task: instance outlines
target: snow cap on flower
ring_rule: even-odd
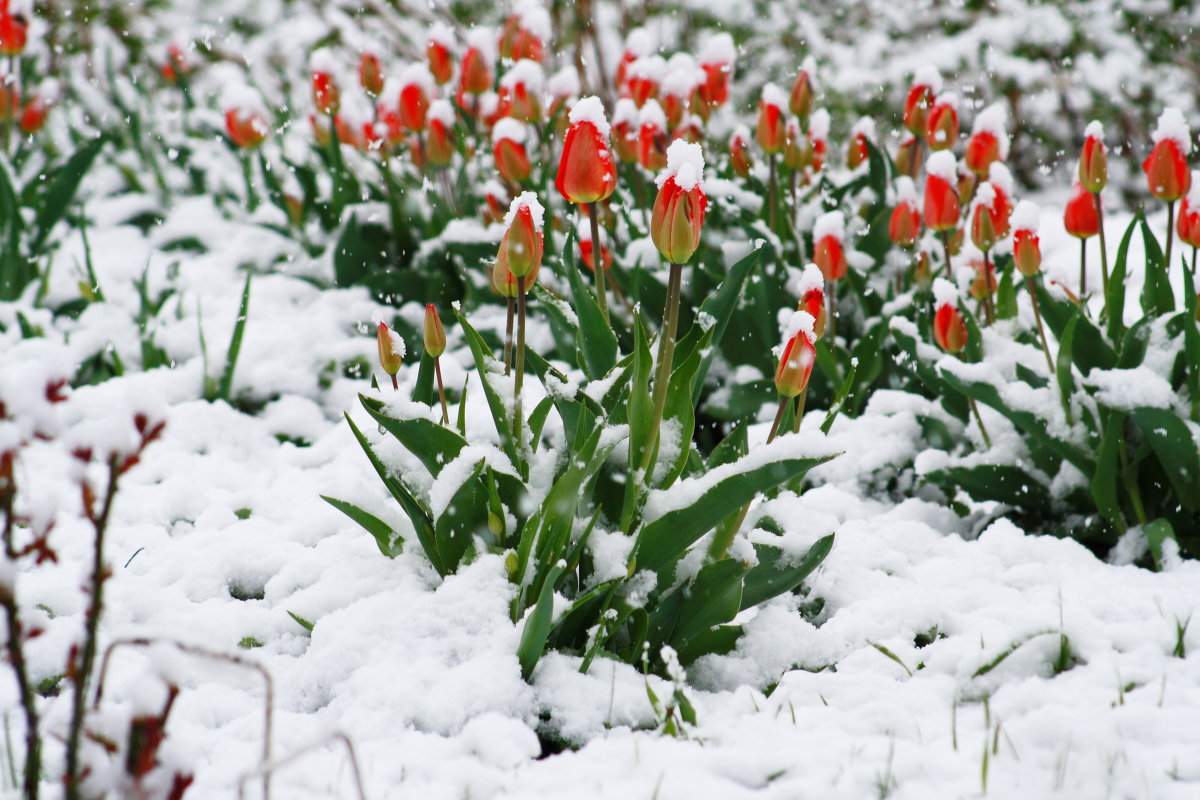
[[[528,134],[528,127],[518,120],[510,117],[506,117],[497,121],[492,131],[492,140],[494,144],[504,140],[509,140],[521,144],[525,142]]]
[[[698,187],[703,192],[703,178],[704,160],[702,146],[676,139],[667,149],[667,167],[656,176],[656,186],[661,189],[666,181],[673,178],[681,190],[686,192]]]
[[[915,206],[918,201],[918,196],[915,183],[911,177],[906,175],[899,175],[894,182],[894,191],[895,203],[898,205],[907,203]]]
[[[818,218],[813,229],[813,239],[818,240],[831,236],[840,242],[845,240],[845,218],[843,212],[837,210],[824,213]]]
[[[948,305],[957,309],[960,296],[958,288],[950,281],[944,278],[939,277],[934,280],[932,288],[934,299],[935,310]]]
[[[1012,218],[1012,227],[1014,231],[1027,231],[1037,233],[1039,226],[1040,212],[1038,206],[1030,200],[1022,200],[1017,205]]]
[[[574,66],[567,65],[556,72],[547,80],[547,91],[554,98],[562,100],[577,97],[581,91],[581,85],[579,75]]]
[[[1086,189],[1093,194],[1099,193],[1107,183],[1107,160],[1103,126],[1099,121],[1093,120],[1087,127],[1085,131],[1085,141],[1081,151],[1078,167],[1079,179]]]
[[[658,177],[657,182],[659,189],[653,208],[651,223],[651,238],[659,252],[670,262],[676,264],[686,263],[698,247],[707,204],[702,184],[704,163],[702,146],[677,139],[668,149],[666,167]]]
[[[812,113],[809,123],[808,135],[815,141],[823,141],[828,138],[831,124],[831,118],[828,110],[821,108]]]
[[[607,120],[603,104],[599,97],[593,95],[579,100],[572,107],[567,120],[573,125],[585,122],[591,123],[602,137],[608,137],[610,133],[610,126]]]
[[[809,263],[804,268],[800,276],[795,282],[793,286],[793,293],[803,298],[807,294],[811,291],[816,290],[824,291],[824,277],[819,267],[813,263]]]
[[[927,175],[938,177],[952,184],[957,181],[957,161],[953,153],[949,151],[940,151],[930,156],[926,166]]]
[[[504,228],[510,228],[518,212],[523,208],[528,208],[530,212],[535,231],[539,233],[543,230],[545,212],[535,193],[527,190],[513,199],[503,222]]]
[[[436,120],[447,128],[451,128],[455,125],[456,117],[453,107],[449,100],[443,98],[434,101],[430,104],[428,112],[428,117],[431,121]]]
[[[1165,140],[1174,141],[1185,157],[1191,153],[1191,138],[1190,129],[1181,111],[1175,107],[1166,107],[1158,118],[1156,126],[1151,136],[1152,140],[1156,145]]]
[[[975,118],[972,128],[972,134],[989,133],[996,137],[999,147],[999,159],[1007,160],[1010,144],[1007,128],[1007,113],[1003,104],[998,102],[985,107]]]

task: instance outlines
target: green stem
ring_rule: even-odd
[[[777,222],[777,211],[776,207],[777,199],[777,155],[773,153],[769,155],[769,188],[768,211],[768,224],[769,228],[772,232],[776,232]]]
[[[253,165],[249,155],[245,150],[242,150],[241,157],[246,194],[248,211],[252,213],[256,210],[259,204],[259,199],[253,184]]]
[[[808,387],[806,386],[796,398],[796,408],[793,423],[793,433],[799,433],[805,408]]]
[[[509,376],[511,370],[513,343],[513,333],[516,299],[513,297],[507,297],[507,314],[505,338],[504,355],[505,377]]]
[[[943,277],[949,280],[953,281],[951,274],[951,246],[950,248],[951,235],[951,231],[941,231],[941,237],[944,248],[944,255],[945,261],[944,266]]]
[[[1173,240],[1175,224],[1174,223],[1174,211],[1175,201],[1168,202],[1168,219],[1165,254],[1165,264],[1168,275],[1171,268],[1171,260]]]
[[[1027,284],[1035,316],[1039,338],[1045,355],[1050,374],[1055,374],[1055,367],[1049,349],[1044,329],[1035,282],[1033,276],[1027,276]]]
[[[1134,511],[1140,525],[1146,524],[1148,519],[1137,482],[1136,475],[1132,472],[1124,442],[1120,441],[1117,446],[1122,469],[1122,475],[1126,490],[1134,507]],[[1123,519],[1123,515],[1118,512],[1119,526],[1123,534],[1126,527]],[[1114,419],[1111,424],[1122,424]]]
[[[442,411],[442,421],[443,425],[449,424],[448,410],[442,375],[440,368],[440,357],[434,359],[435,372]]]
[[[992,445],[989,437],[979,412],[976,402],[974,398],[968,397],[970,407],[978,426],[986,448],[990,449]]]
[[[986,325],[990,326],[994,323],[995,319],[992,291],[990,251],[985,250],[983,254],[984,256],[984,271],[983,302],[985,314]]]
[[[1109,278],[1109,274],[1107,258],[1103,211],[1103,207],[1100,193],[1098,192],[1094,195],[1096,208],[1098,219],[1098,227],[1102,272],[1102,288],[1105,298],[1107,298]]]
[[[606,323],[609,319],[609,314],[606,291],[606,278],[601,249],[597,209],[595,203],[588,203],[587,206],[590,225],[592,261],[595,276],[597,300]]]
[[[1081,244],[1080,255],[1080,301],[1084,303],[1087,292],[1086,255],[1086,243],[1087,239],[1080,237]]]
[[[526,305],[525,282],[526,276],[517,276],[517,321],[516,366],[514,390],[514,425],[515,449],[519,453],[521,448],[523,417],[521,398],[525,361]]]
[[[650,430],[650,435],[639,466],[645,484],[649,486],[651,479],[651,469],[656,459],[660,428],[665,408],[675,346],[675,340],[681,289],[682,265],[671,263],[664,313],[663,327],[660,332],[659,346],[653,390],[654,415]]]
[[[786,410],[791,398],[785,396],[781,398],[766,444],[771,444],[777,435],[783,419]]]

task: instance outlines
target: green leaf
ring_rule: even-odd
[[[217,398],[228,402],[231,396],[234,372],[239,356],[243,337],[248,319],[248,313],[253,269],[247,267],[247,274],[242,294],[237,317],[231,338],[224,369],[217,392]]]
[[[1051,513],[1053,505],[1048,488],[1019,467],[1001,464],[982,464],[971,467],[950,467],[930,472],[924,476],[925,480],[940,486],[961,488],[977,501],[994,501],[1047,516]]]
[[[289,610],[287,613],[293,620],[303,628],[311,633],[314,629],[315,623],[304,618]]]
[[[1013,260],[1009,257],[1003,269],[997,290],[996,301],[996,319],[1009,319],[1016,318],[1018,312]]]
[[[705,655],[723,655],[733,651],[745,630],[739,625],[722,625],[699,634],[691,638],[688,644],[678,651],[679,662],[686,666]]]
[[[1156,569],[1161,569],[1163,564],[1163,544],[1169,539],[1177,542],[1176,536],[1173,527],[1167,519],[1157,519],[1143,525],[1143,531],[1146,536]]]
[[[733,619],[741,609],[743,565],[735,559],[724,559],[705,564],[693,580],[676,587],[663,597],[650,611],[650,623],[652,651],[666,644],[678,650],[686,647],[693,638]]]
[[[595,380],[606,374],[616,362],[618,350],[617,339],[610,323],[605,319],[592,290],[585,285],[574,258],[574,233],[567,234],[562,255],[562,271],[570,284],[574,301],[574,309],[579,321],[579,329],[577,339],[579,364],[589,379]]]
[[[1200,455],[1194,438],[1187,424],[1170,410],[1158,408],[1140,407],[1129,412],[1129,416],[1136,422],[1146,440],[1155,453],[1175,492],[1178,502],[1191,511],[1200,510]]]
[[[853,363],[847,372],[844,380],[820,428],[823,434],[828,434],[837,417],[846,404],[849,395],[855,383],[857,368]]]
[[[50,175],[45,189],[39,193],[36,203],[38,209],[35,220],[35,232],[30,242],[30,254],[37,256],[54,226],[63,219],[78,190],[80,184],[107,140],[106,136],[100,136],[83,145],[61,166]]]
[[[663,575],[663,571],[673,566],[689,547],[720,522],[763,491],[800,477],[813,467],[830,460],[833,456],[810,458],[785,458],[739,471],[732,471],[740,461],[725,468],[730,474],[716,480],[694,501],[681,508],[668,512],[642,527],[635,545],[638,566],[658,572],[666,579],[660,585],[669,583],[670,575]]]
[[[1144,313],[1154,316],[1170,313],[1175,307],[1174,298],[1169,279],[1168,270],[1164,255],[1157,240],[1143,216],[1140,221],[1146,258],[1144,281],[1141,302]]]
[[[1120,507],[1117,480],[1120,467],[1120,449],[1125,447],[1124,438],[1124,417],[1116,411],[1106,409],[1102,413],[1103,438],[1097,457],[1096,466],[1089,485],[1099,513],[1111,522],[1122,534],[1126,529],[1127,525]]]
[[[433,407],[436,397],[434,385],[435,375],[435,360],[428,353],[423,351],[420,358],[418,370],[418,376],[413,389],[411,397],[414,402],[422,403]]]
[[[454,312],[475,361],[478,375],[503,449],[512,464],[519,470],[524,471],[523,462],[518,458],[512,433],[511,420],[505,404],[491,383],[489,375],[502,374],[503,366],[494,356],[480,335],[469,323],[459,308],[455,307]]]
[[[745,456],[748,451],[748,421],[742,420],[733,429],[712,451],[707,460],[707,468],[710,470],[725,464],[731,463]]]
[[[436,478],[444,466],[458,456],[462,449],[468,445],[467,441],[453,430],[425,418],[400,419],[384,414],[385,404],[378,399],[359,394],[359,398],[363,407],[378,424],[398,439],[429,471]]]
[[[756,248],[730,267],[717,292],[710,295],[701,305],[700,312],[715,321],[711,331],[711,349],[705,354],[695,377],[692,399],[693,407],[699,402],[699,396],[716,350],[720,346],[742,293],[743,287],[751,271],[758,262],[762,252]],[[704,317],[698,316],[698,320],[677,348],[677,358],[686,358],[688,345],[693,341],[698,342],[705,331],[698,321]]]
[[[1124,329],[1124,313],[1126,294],[1125,282],[1128,271],[1127,263],[1129,249],[1133,234],[1141,218],[1140,210],[1126,229],[1118,248],[1105,299],[1105,312],[1109,339],[1114,342],[1121,341]]]
[[[565,570],[562,566],[556,565],[550,568],[549,573],[543,584],[536,603],[526,619],[517,651],[517,655],[522,671],[522,677],[527,681],[531,678],[533,671],[543,652],[551,629],[553,610],[553,597],[555,586]]]
[[[1059,347],[1056,358],[1055,376],[1058,384],[1061,403],[1068,421],[1072,418],[1071,405],[1071,398],[1076,388],[1073,371],[1073,359],[1072,354],[1076,328],[1081,314],[1075,313],[1059,336]]]
[[[454,573],[476,534],[482,535],[487,531],[488,499],[487,486],[481,478],[486,461],[481,459],[477,462],[472,471],[458,488],[444,510],[434,521],[434,534],[438,552],[447,573]]]
[[[549,412],[554,405],[552,396],[545,396],[535,407],[528,420],[528,425],[530,432],[530,447],[531,451],[536,451],[544,425],[548,417]]]
[[[745,574],[741,605],[742,610],[756,606],[776,596],[793,591],[822,563],[832,549],[834,534],[829,534],[812,545],[803,558],[798,560],[770,544],[754,544],[759,563]]]
[[[710,328],[701,335],[697,347],[681,360],[676,360],[669,379],[663,420],[677,423],[680,448],[674,463],[657,487],[666,488],[673,484],[684,469],[691,451],[695,422],[695,408],[693,400],[693,388],[702,364],[702,354],[710,345],[714,329]]]
[[[389,558],[394,558],[402,551],[403,539],[396,534],[388,524],[368,512],[353,504],[324,495],[320,495],[322,499],[340,511],[367,531],[375,540],[381,552]]]

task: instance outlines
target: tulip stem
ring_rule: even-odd
[[[1027,279],[1028,290],[1030,295],[1035,316],[1038,333],[1050,373],[1055,374],[1055,367],[1049,349],[1044,329],[1035,282],[1031,274]]]
[[[241,155],[242,169],[246,192],[247,210],[252,213],[256,210],[259,204],[259,200],[253,184],[253,164],[248,153],[243,148]]]
[[[590,226],[593,270],[595,274],[597,301],[605,321],[609,322],[609,312],[607,300],[605,271],[602,254],[596,203],[588,203],[587,206]]]
[[[799,433],[805,409],[808,386],[806,384],[804,389],[796,396],[796,406],[793,424],[793,433]]]
[[[442,411],[442,422],[444,426],[449,423],[448,411],[446,397],[444,389],[442,374],[440,367],[440,356],[434,359],[435,372]]]
[[[509,376],[511,371],[513,340],[513,330],[516,301],[514,297],[507,297],[507,315],[505,339],[504,353],[505,377]]]
[[[974,398],[968,397],[969,404],[978,426],[986,448],[990,449],[992,445],[989,437],[979,412],[976,402]]]
[[[915,181],[918,177],[920,168],[923,145],[923,139],[918,136],[914,136],[914,143],[910,167],[910,177]]]
[[[785,396],[781,398],[766,444],[771,444],[777,435],[785,412],[788,406],[791,401],[790,397]]]
[[[526,276],[517,276],[517,336],[515,360],[516,364],[514,387],[514,424],[515,450],[520,453],[522,435],[522,411],[521,394],[524,370],[526,308],[525,285]]]
[[[1087,285],[1086,258],[1086,243],[1087,239],[1080,237],[1081,244],[1080,275],[1080,297],[1082,301],[1086,302]]]
[[[1101,195],[1098,191],[1094,196],[1098,222],[1098,227],[1102,272],[1102,290],[1106,299],[1108,289],[1109,277],[1104,226],[1103,207],[1101,199]]]
[[[944,277],[948,280],[954,281],[951,272],[951,233],[948,231],[941,231],[941,237],[944,247],[944,254],[945,258],[944,269]]]
[[[1194,278],[1196,273],[1197,265],[1197,252],[1198,248],[1195,246],[1193,246],[1193,255],[1192,255],[1190,271]]]
[[[835,344],[836,340],[837,293],[837,281],[826,279],[826,295],[828,299],[827,326],[830,342]]]
[[[992,291],[992,271],[990,259],[990,251],[984,250],[984,269],[983,304],[987,326],[991,326],[995,320],[995,315]]]
[[[660,332],[659,345],[653,391],[654,416],[650,429],[650,436],[639,467],[648,483],[651,479],[651,468],[656,458],[660,427],[664,412],[667,398],[667,390],[672,366],[681,289],[682,265],[671,263],[662,328]]]
[[[1174,213],[1175,201],[1168,202],[1168,218],[1165,253],[1165,265],[1168,275],[1170,271],[1174,229]]]
[[[391,374],[391,379],[394,391],[398,391],[398,378],[396,374]]]
[[[777,155],[773,153],[769,155],[769,188],[768,211],[768,221],[769,229],[774,233],[776,229],[777,219],[777,211],[776,207],[777,199]]]

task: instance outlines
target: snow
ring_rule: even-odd
[[[776,83],[767,83],[762,88],[760,97],[762,105],[777,108],[781,111],[786,111],[788,104],[788,96]]]
[[[498,143],[503,140],[510,140],[519,144],[525,142],[528,135],[528,126],[513,117],[506,117],[497,121],[492,130],[492,143]]]
[[[698,57],[701,64],[709,65],[724,64],[732,64],[736,58],[736,48],[732,36],[728,33],[719,33],[708,36],[701,47]]]
[[[655,54],[639,57],[628,66],[626,73],[627,79],[634,78],[649,80],[656,83],[662,80],[667,68],[667,62],[662,56]]]
[[[1010,142],[1007,130],[1007,112],[1003,103],[997,102],[984,108],[975,118],[972,129],[972,133],[988,132],[995,136],[999,146],[1000,160],[1008,159]]]
[[[1162,112],[1152,133],[1152,140],[1156,145],[1165,140],[1175,141],[1185,157],[1191,153],[1191,136],[1190,129],[1181,111],[1176,107],[1167,107]]]
[[[1084,133],[1085,139],[1093,139],[1103,143],[1105,138],[1104,129],[1102,122],[1098,120],[1093,120],[1087,125]]]
[[[443,124],[446,128],[451,129],[454,127],[456,120],[455,110],[449,100],[443,99],[438,99],[431,102],[427,113],[427,118],[431,121],[437,121]]]
[[[918,205],[918,197],[915,184],[911,177],[903,175],[896,178],[894,185],[895,197],[895,201],[896,205],[908,204],[915,209]]]
[[[586,122],[592,124],[603,138],[607,138],[610,133],[610,126],[605,113],[603,103],[598,96],[589,96],[579,100],[572,106],[569,116],[569,121],[572,125]]]
[[[655,99],[649,99],[642,107],[639,111],[638,118],[638,126],[650,125],[655,129],[659,131],[665,131],[667,127],[667,118],[660,104]]]
[[[526,90],[533,95],[541,95],[546,83],[545,72],[540,64],[530,59],[521,59],[505,72],[500,81],[500,85],[511,90],[519,84],[523,84]]]
[[[809,292],[815,290],[823,291],[825,282],[823,274],[817,265],[813,263],[809,263],[804,268],[798,280],[795,281],[792,290],[795,295],[802,298]]]
[[[338,61],[329,48],[323,48],[314,52],[310,58],[310,68],[313,73],[327,75],[336,77],[339,72],[341,67]]]
[[[1034,233],[1038,232],[1040,214],[1040,210],[1035,203],[1024,198],[1017,204],[1012,217],[1012,230],[1017,231],[1028,231]]]
[[[953,153],[947,150],[942,150],[931,154],[926,163],[926,171],[928,175],[938,177],[948,182],[953,186],[957,180],[957,162]]]
[[[935,279],[933,284],[934,304],[936,308],[948,305],[957,308],[959,297],[959,291],[955,285],[946,279],[940,277]]]
[[[256,115],[265,117],[266,113],[262,97],[256,90],[245,84],[230,84],[222,91],[220,104],[223,109],[237,111],[244,115]]]
[[[426,98],[434,98],[437,93],[437,84],[432,74],[424,63],[414,63],[406,66],[398,73],[396,81],[400,89],[414,85],[420,88]]]
[[[513,10],[519,19],[522,28],[532,34],[544,43],[550,42],[552,37],[552,24],[549,12],[545,6],[538,0],[524,0]]]
[[[513,199],[503,221],[504,229],[510,228],[518,212],[523,208],[528,208],[535,230],[540,232],[543,228],[545,211],[538,199],[536,193],[529,191],[525,191]]]
[[[1200,212],[1200,170],[1192,170],[1191,181],[1188,192],[1185,196],[1185,200],[1191,213]]]
[[[819,241],[827,237],[832,237],[840,243],[844,242],[846,224],[844,214],[840,211],[832,211],[822,214],[817,220],[813,229],[813,241]]]
[[[565,66],[551,76],[547,83],[547,90],[554,98],[570,98],[577,97],[582,89],[578,73],[573,66]]]
[[[688,192],[696,188],[703,192],[704,157],[702,146],[679,139],[672,142],[667,149],[667,166],[654,178],[659,189],[672,177],[681,191]]]
[[[452,27],[446,23],[441,21],[435,21],[427,28],[427,41],[431,43],[436,43],[441,45],[452,52],[456,44],[457,38]]]
[[[631,125],[637,125],[639,114],[639,110],[631,98],[621,98],[617,100],[614,110],[612,122],[613,125],[626,124]]]
[[[829,113],[826,109],[822,108],[813,111],[809,119],[809,135],[816,141],[822,141],[827,140],[829,135],[831,122],[831,117]]]
[[[625,51],[639,57],[647,56],[653,53],[657,48],[656,40],[651,31],[643,27],[639,27],[630,31],[625,41]]]
[[[791,312],[783,332],[783,341],[788,341],[803,332],[810,342],[815,342],[816,338],[814,328],[815,320],[811,314],[802,310],[796,310]]]
[[[988,180],[998,192],[1011,199],[1014,195],[1014,180],[1010,171],[1006,164],[999,161],[994,161],[989,167]]]
[[[482,56],[486,64],[493,64],[496,59],[496,39],[494,31],[484,25],[470,28],[466,36],[467,48],[477,50]]]
[[[870,117],[862,117],[851,127],[851,136],[861,135],[868,140],[872,141],[876,141],[876,127],[875,120]]]
[[[942,76],[936,67],[930,64],[925,64],[918,68],[915,73],[912,84],[914,87],[919,86],[928,87],[936,95],[940,94],[942,90]]]
[[[997,193],[991,182],[984,181],[977,186],[973,200],[971,213],[973,216],[975,207],[980,206],[992,210],[997,197]]]

